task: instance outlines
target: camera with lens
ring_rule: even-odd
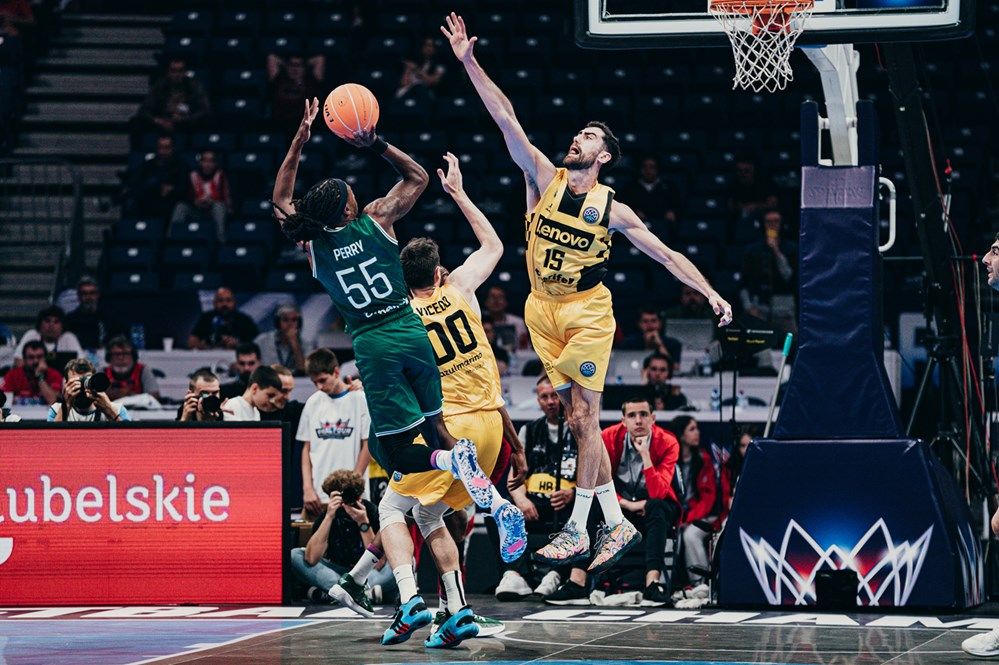
[[[222,399],[214,393],[202,391],[199,396],[199,403],[204,414],[209,417],[221,419],[222,415],[221,411]]]
[[[353,485],[348,485],[341,490],[341,497],[344,504],[353,505],[359,500],[362,494],[362,490]]]
[[[80,382],[81,390],[97,393],[105,392],[110,388],[111,382],[109,378],[103,373],[94,373],[81,377]]]

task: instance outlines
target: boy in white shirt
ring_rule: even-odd
[[[260,411],[269,412],[275,410],[272,400],[281,396],[282,386],[280,377],[276,371],[268,366],[260,366],[251,373],[248,387],[242,395],[228,399],[222,403],[223,421],[260,421]]]
[[[302,413],[296,438],[303,442],[301,462],[302,471],[304,507],[313,516],[321,514],[328,499],[322,488],[323,481],[331,472],[342,469],[352,470],[361,475],[367,488],[369,456],[367,444],[370,418],[363,390],[349,391],[340,374],[339,362],[330,349],[318,349],[306,358],[306,369],[317,390],[306,402]]]

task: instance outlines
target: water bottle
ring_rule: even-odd
[[[140,324],[134,324],[131,328],[131,339],[133,347],[137,351],[145,349],[145,334],[144,325]]]
[[[739,390],[737,396],[737,408],[742,409],[746,409],[749,405],[749,401],[747,396],[744,390]]]
[[[721,407],[721,394],[719,389],[716,387],[712,389],[710,399],[710,411],[720,411]]]

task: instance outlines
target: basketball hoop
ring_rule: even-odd
[[[722,25],[731,42],[735,59],[736,71],[733,81],[733,87],[756,92],[782,90],[793,77],[789,59],[798,38],[802,32],[814,6],[814,0],[709,0],[709,11]]]

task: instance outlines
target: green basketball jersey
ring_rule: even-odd
[[[412,314],[399,257],[398,243],[368,215],[364,214],[340,229],[321,232],[310,244],[313,276],[321,282],[346,324],[348,332],[353,335],[405,314]]]

